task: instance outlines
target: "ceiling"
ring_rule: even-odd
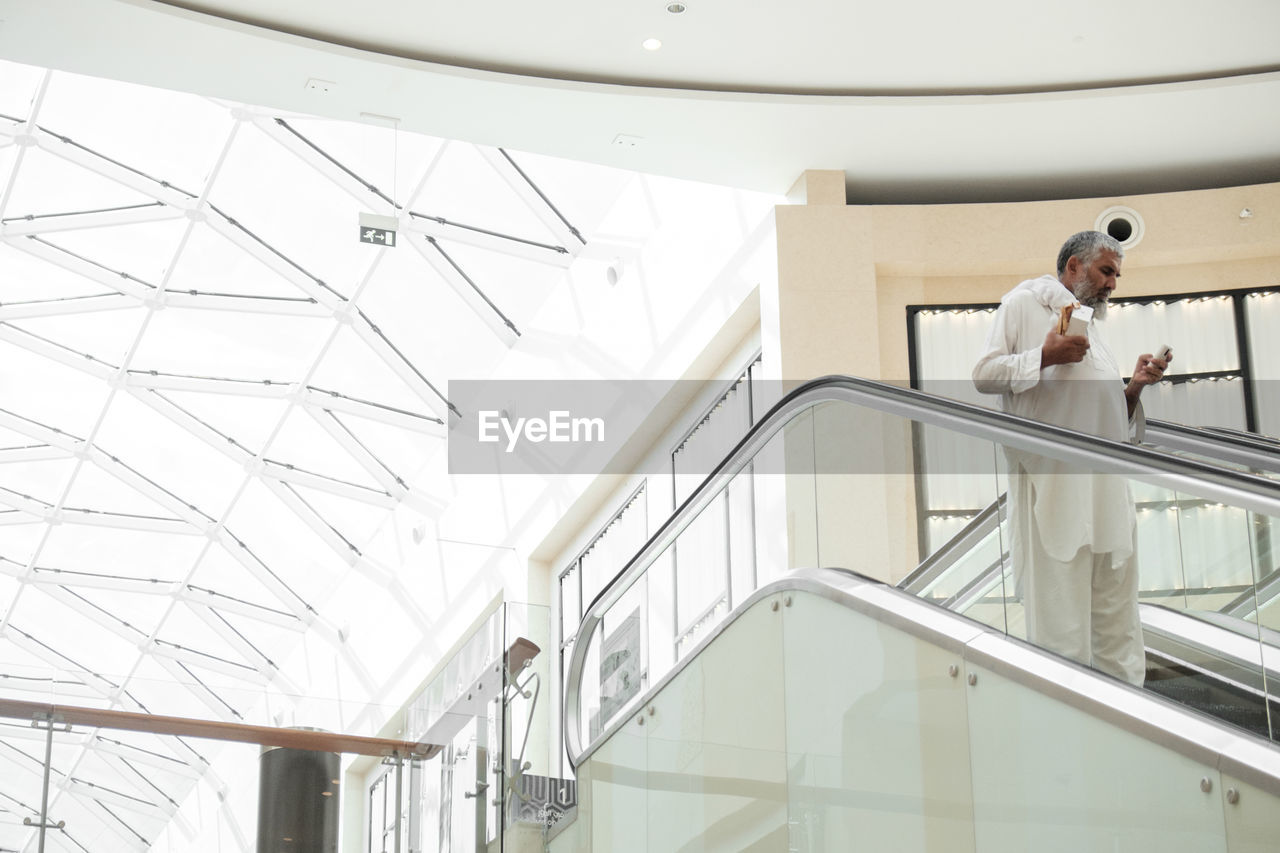
[[[805,168],[843,169],[854,203],[997,201],[1132,194],[1280,180],[1280,5],[1267,0],[1029,3],[1001,0],[964,4],[927,0],[894,4],[805,0],[774,4],[690,0],[681,14],[668,13],[664,0],[618,3],[566,0],[551,5],[505,0],[449,4],[419,0],[211,0],[170,4],[149,0],[0,0],[0,57],[339,118],[395,124],[442,137],[771,192],[785,192]],[[641,47],[650,37],[662,41],[658,51]]]

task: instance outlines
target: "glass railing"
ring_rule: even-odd
[[[405,766],[437,755],[436,747],[407,740],[350,734],[305,727],[279,727],[114,709],[91,704],[86,697],[36,696],[33,690],[29,699],[0,698],[0,777],[6,786],[0,811],[0,851],[61,851],[336,850],[341,836],[343,806],[355,797],[367,819],[348,828],[371,846],[349,844],[342,849],[387,849],[381,843],[401,817],[389,795],[393,784],[377,784],[367,791],[344,771],[358,757]],[[55,677],[69,679],[86,673],[67,670]]]
[[[517,825],[533,825],[538,832],[555,823],[576,798],[573,782],[555,777],[545,734],[550,728],[550,696],[545,688],[550,678],[550,619],[547,607],[504,602],[467,637],[406,709],[405,732],[412,740],[440,745],[437,754],[412,762],[403,792],[406,816],[398,831],[402,851],[506,849],[506,834]],[[387,845],[369,850],[393,850]]]
[[[1263,674],[1265,694],[1274,698],[1277,686],[1264,678],[1262,630],[1278,628],[1264,592],[1274,584],[1277,567],[1270,544],[1280,513],[1280,487],[1264,477],[1230,467],[1102,439],[901,388],[842,376],[808,383],[789,394],[761,420],[596,599],[586,613],[566,676],[565,733],[569,757],[576,763],[619,726],[641,699],[658,689],[729,613],[757,588],[797,567],[839,566],[892,585],[911,577],[915,593],[1017,637],[1025,637],[1025,618],[1009,567],[1008,524],[983,531],[967,528],[968,547],[934,559],[915,495],[963,491],[973,505],[994,504],[1009,489],[1008,454],[1020,454],[1060,468],[1057,476],[1082,478],[1128,493],[1134,507],[1141,601],[1177,611],[1214,613],[1235,607],[1235,616],[1254,627],[1250,659]],[[673,556],[706,507],[722,504],[721,494],[749,508],[755,541],[736,544],[738,558],[753,560],[754,573],[736,573],[720,607],[707,610],[695,631],[677,636],[670,623],[680,572],[698,572],[697,562]],[[956,462],[946,472],[920,470],[925,447],[941,444],[953,449]],[[912,572],[931,561],[948,565],[926,577]]]

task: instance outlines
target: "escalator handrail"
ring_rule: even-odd
[[[1212,428],[1194,427],[1167,421],[1147,419],[1145,444],[1217,459],[1255,469],[1280,473],[1280,443],[1255,434]],[[1007,517],[1007,493],[1002,492],[998,498],[974,515],[960,531],[926,558],[921,564],[898,583],[898,587],[914,594],[919,594],[948,570],[978,542],[993,532],[998,524]],[[1258,582],[1266,584],[1268,595],[1262,596],[1262,587],[1243,594],[1223,608],[1222,612],[1237,616],[1280,592],[1280,574]],[[987,573],[1003,568],[997,565],[988,568]],[[974,577],[973,583],[981,583],[983,577]]]
[[[1280,474],[1280,445],[1263,437],[1250,434],[1206,428],[1197,428],[1166,421],[1147,419],[1145,429],[1144,443],[1167,447],[1177,451],[1194,453],[1245,466],[1252,469]]]
[[[977,438],[1110,473],[1138,477],[1154,484],[1185,491],[1268,515],[1280,516],[1280,484],[1252,475],[1218,468],[1206,463],[1170,456],[1151,449],[1089,435],[986,408],[872,380],[845,376],[828,376],[806,382],[788,393],[763,416],[591,602],[580,624],[566,676],[564,719],[565,746],[574,766],[588,745],[581,743],[580,696],[585,658],[596,628],[606,612],[720,492],[788,422],[807,409],[822,402],[847,402],[883,413],[949,429]]]

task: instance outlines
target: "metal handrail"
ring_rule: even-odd
[[[1210,428],[1197,428],[1171,422],[1150,419],[1146,421],[1144,443],[1157,445],[1181,452],[1188,452],[1210,457],[1261,471],[1280,473],[1280,444],[1266,437],[1254,434]]]
[[[575,767],[587,746],[581,743],[580,694],[586,653],[603,614],[613,605],[698,515],[785,425],[805,410],[823,402],[845,402],[1089,468],[1139,478],[1159,486],[1186,491],[1266,515],[1280,516],[1280,484],[1254,475],[1221,469],[1209,464],[1170,456],[1148,448],[1096,437],[963,402],[936,397],[923,392],[854,377],[830,376],[809,381],[784,396],[747,434],[592,601],[582,621],[567,672],[564,721],[565,744],[570,761]]]

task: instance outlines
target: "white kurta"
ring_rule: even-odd
[[[1042,346],[1047,332],[1056,325],[1061,307],[1075,302],[1074,297],[1054,276],[1048,275],[1022,283],[1003,297],[984,352],[973,371],[974,384],[981,393],[1000,394],[1004,411],[1117,441],[1129,440],[1129,422],[1119,367],[1095,320],[1087,326],[1090,345],[1083,362],[1040,368]],[[1095,473],[1030,453],[1009,449],[1011,519],[1035,520],[1041,544],[1052,558],[1068,562],[1083,546],[1098,554],[1110,554],[1114,566],[1126,561],[1134,552],[1135,509],[1126,477]],[[1020,574],[1029,531],[1016,520],[1012,542],[1016,574]]]
[[[1093,472],[1028,452],[1005,448],[1009,464],[1010,550],[1017,590],[1023,601],[1028,640],[1141,686],[1145,675],[1145,655],[1137,603],[1138,585],[1135,559],[1136,512],[1127,477]],[[1053,275],[1022,282],[1002,299],[985,351],[972,372],[975,385],[983,393],[1001,394],[1004,411],[1113,440],[1129,440],[1129,419],[1120,371],[1096,321],[1088,325],[1089,348],[1082,362],[1041,368],[1041,349],[1048,331],[1055,326],[1061,308],[1076,299]]]

